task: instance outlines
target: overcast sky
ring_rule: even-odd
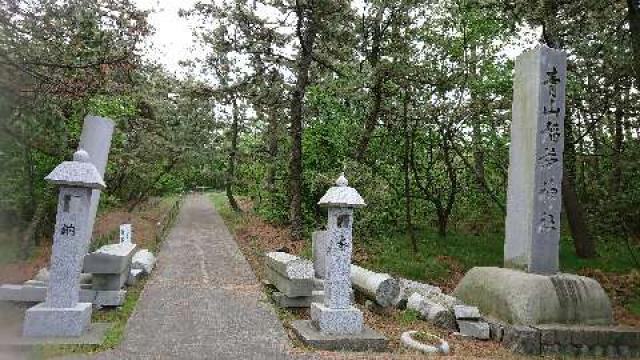
[[[178,15],[179,9],[190,9],[198,0],[133,0],[140,9],[153,10],[149,17],[149,21],[155,29],[155,33],[146,41],[146,56],[149,60],[157,62],[163,65],[171,72],[180,75],[186,74],[186,70],[179,65],[180,60],[190,60],[201,57],[206,53],[194,42],[195,38],[192,33],[195,23]],[[520,29],[521,39],[507,46],[502,53],[512,60],[525,49],[533,46],[531,40],[536,38],[535,32],[530,29]]]
[[[177,14],[180,9],[190,9],[197,0],[134,0],[138,7],[145,10],[153,10],[149,17],[149,21],[155,29],[155,33],[147,40],[146,49],[146,57],[165,66],[169,71],[180,74],[185,72],[179,65],[179,61],[192,59],[203,53],[194,43],[194,38],[192,34],[192,27],[195,25]]]

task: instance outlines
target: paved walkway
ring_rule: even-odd
[[[98,359],[288,359],[289,340],[272,307],[263,294],[260,285],[221,218],[205,195],[189,195],[185,200],[175,225],[161,246],[156,270],[146,284],[136,308],[127,325],[124,340],[117,349],[91,357]]]

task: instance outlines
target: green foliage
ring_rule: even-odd
[[[420,318],[420,314],[418,311],[411,309],[406,309],[400,313],[400,323],[404,325],[410,325],[416,323]]]

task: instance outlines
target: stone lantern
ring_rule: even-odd
[[[326,275],[324,283],[324,303],[312,303],[311,308],[312,321],[322,333],[334,335],[356,334],[362,332],[363,318],[361,311],[351,305],[351,281],[350,272],[352,249],[353,208],[365,207],[365,202],[356,190],[348,186],[348,182],[343,173],[336,181],[336,186],[330,188],[317,204],[328,208],[328,218],[326,236]]]
[[[387,339],[380,334],[364,325],[362,312],[351,304],[352,291],[351,272],[353,209],[366,206],[363,199],[355,189],[348,186],[348,182],[343,173],[336,181],[336,186],[330,188],[320,200],[318,205],[328,208],[328,219],[326,230],[314,237],[314,262],[320,260],[322,264],[315,270],[324,280],[324,299],[322,303],[311,303],[311,320],[297,320],[292,322],[292,328],[302,342],[313,347],[329,350],[380,351],[386,347]]]
[[[83,258],[87,250],[91,234],[89,234],[91,193],[94,189],[101,190],[105,188],[103,180],[95,166],[90,162],[88,152],[79,149],[73,156],[73,161],[66,161],[57,166],[44,180],[60,187],[50,268],[50,277],[45,301],[27,310],[25,316],[23,335],[30,337],[75,337],[83,335],[90,325],[91,311],[91,303],[79,303],[80,279],[83,263]]]

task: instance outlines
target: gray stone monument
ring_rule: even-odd
[[[583,276],[559,273],[559,249],[564,116],[566,76],[566,54],[542,45],[523,54],[516,60],[510,154],[504,258],[505,268],[487,267],[477,267],[470,270],[455,289],[454,295],[466,304],[478,306],[482,313],[509,323],[519,325],[556,324],[610,325],[613,320],[610,300],[597,281]]]
[[[80,278],[85,250],[88,246],[89,236],[88,218],[90,211],[92,189],[102,190],[106,187],[94,164],[90,163],[88,153],[80,149],[74,155],[73,161],[66,161],[56,167],[45,179],[52,184],[58,185],[60,189],[50,269],[50,277],[45,301],[27,310],[25,316],[23,335],[29,337],[69,337],[80,336],[89,328],[91,315],[91,303],[79,303],[80,285]]]
[[[323,304],[313,303],[311,307],[311,318],[318,327],[320,331],[326,334],[339,335],[352,334],[361,332],[363,324],[362,313],[350,304],[351,280],[350,272],[352,249],[352,234],[353,208],[366,206],[364,201],[355,189],[347,186],[349,181],[342,174],[336,182],[336,186],[330,188],[317,204],[328,208],[328,216],[326,244],[327,253],[325,258],[326,274],[324,285],[325,298]]]
[[[85,151],[89,154],[90,160],[97,170],[100,175],[103,179],[108,159],[113,131],[115,126],[113,121],[107,118],[89,115],[85,117],[80,141],[79,148]],[[88,236],[91,237],[99,203],[101,191],[95,188],[92,192],[90,210],[90,214],[88,218]],[[88,247],[84,252],[88,252]]]
[[[363,313],[351,304],[351,268],[353,209],[365,206],[365,202],[356,190],[348,186],[348,182],[343,173],[336,181],[337,186],[331,187],[318,203],[320,206],[328,208],[328,221],[324,239],[326,252],[325,260],[324,297],[324,303],[311,303],[311,321],[298,321],[291,324],[303,342],[314,346],[329,349],[368,350],[380,350],[386,346],[386,339],[363,325]]]
[[[506,226],[505,231],[506,238],[504,252],[504,266],[541,274],[555,274],[559,269],[559,255],[561,192],[563,161],[566,71],[566,53],[542,45],[519,56],[516,62],[512,116]]]

